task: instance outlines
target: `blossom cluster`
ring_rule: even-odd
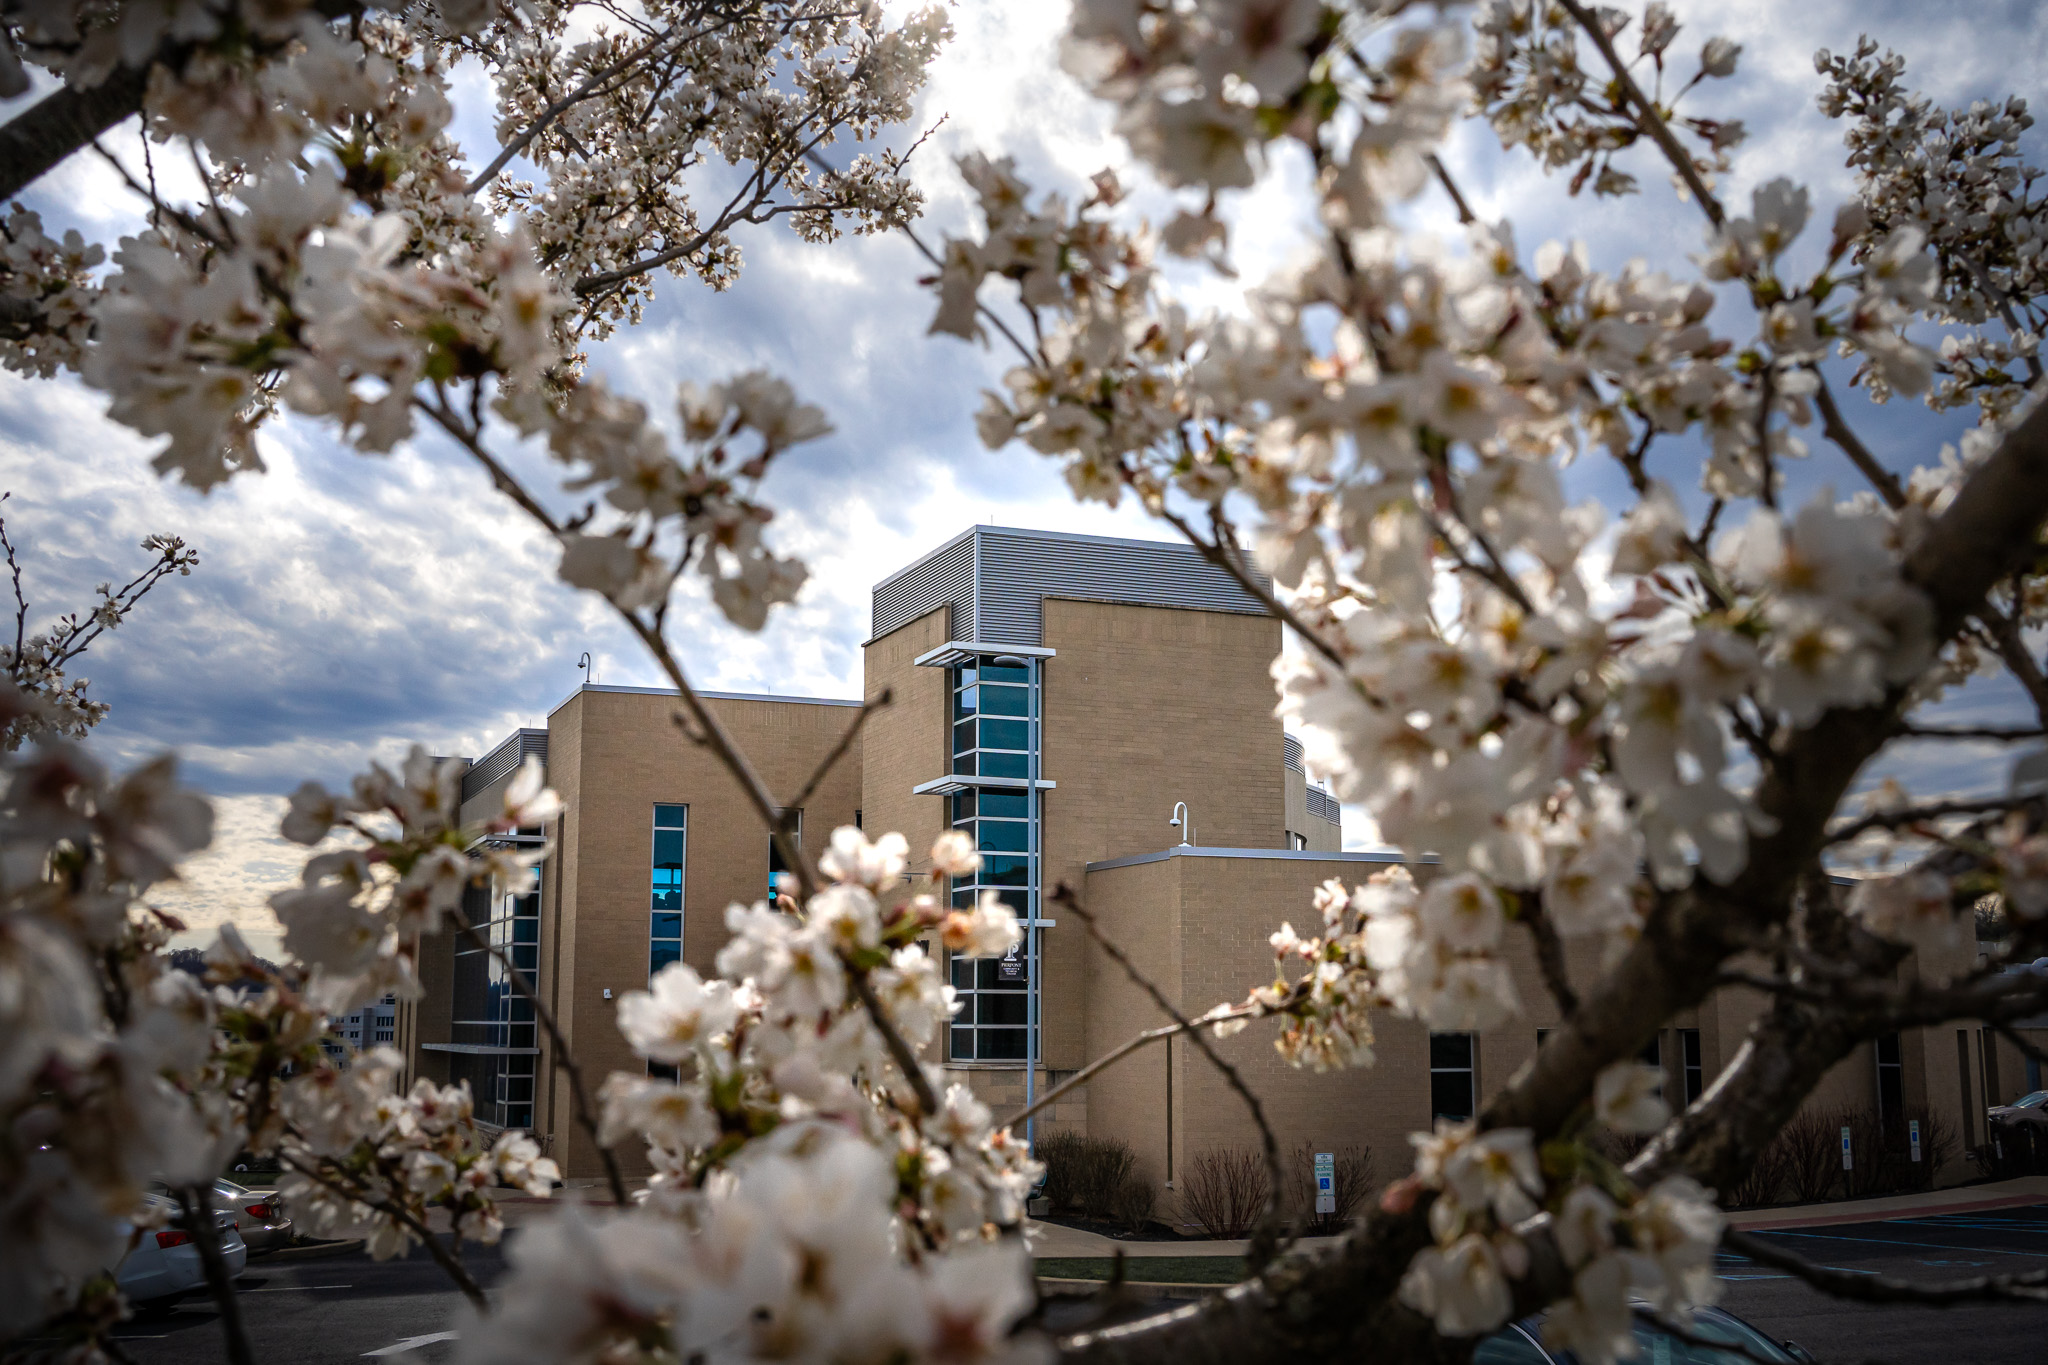
[[[1707,1192],[1686,1176],[1670,1176],[1640,1191],[1578,1144],[1553,1144],[1540,1153],[1527,1129],[1476,1130],[1471,1124],[1440,1122],[1434,1134],[1415,1135],[1416,1169],[1388,1195],[1397,1205],[1433,1191],[1427,1216],[1435,1243],[1417,1255],[1399,1286],[1401,1302],[1430,1317],[1444,1335],[1469,1337],[1491,1332],[1514,1315],[1514,1282],[1530,1274],[1532,1236],[1548,1237],[1570,1277],[1571,1294],[1551,1306],[1541,1326],[1546,1343],[1602,1365],[1637,1354],[1633,1317],[1639,1306],[1677,1318],[1718,1298],[1715,1257],[1725,1220]]]
[[[937,1248],[1016,1224],[1039,1167],[969,1090],[928,1070],[924,1078],[940,1102],[934,1113],[919,1106],[853,980],[861,977],[889,1025],[912,1050],[924,1050],[957,1009],[952,986],[946,983],[932,941],[966,957],[1001,956],[1022,937],[1013,912],[989,892],[972,908],[946,909],[941,879],[970,870],[978,856],[959,832],[948,832],[933,851],[931,887],[904,882],[905,844],[900,834],[870,842],[859,829],[839,828],[819,865],[830,881],[793,917],[762,903],[729,907],[725,923],[732,936],[717,958],[720,978],[706,981],[686,962],[664,967],[645,992],[626,992],[619,1004],[620,1029],[635,1050],[675,1078],[615,1073],[603,1088],[606,1139],[643,1134],[658,1172],[650,1188],[663,1204],[689,1191],[786,1122],[818,1120],[839,1125],[889,1154],[900,1183],[893,1200],[915,1245]]]

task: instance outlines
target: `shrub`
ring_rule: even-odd
[[[1226,1147],[1203,1152],[1192,1159],[1183,1182],[1182,1203],[1189,1215],[1213,1238],[1238,1238],[1244,1236],[1265,1206],[1271,1188],[1262,1151],[1254,1147]]]
[[[1786,1193],[1796,1202],[1815,1202],[1830,1197],[1841,1177],[1839,1150],[1839,1126],[1828,1113],[1805,1112],[1794,1116],[1780,1132],[1776,1141],[1784,1145],[1783,1183]]]
[[[1357,1145],[1335,1150],[1333,1187],[1335,1213],[1317,1214],[1314,1163],[1316,1150],[1313,1144],[1303,1143],[1293,1151],[1286,1214],[1305,1232],[1323,1234],[1335,1231],[1350,1223],[1376,1182],[1371,1147]]]
[[[1781,1198],[1788,1182],[1789,1151],[1785,1133],[1781,1131],[1759,1154],[1746,1177],[1728,1193],[1725,1202],[1729,1207],[1752,1207],[1774,1202]]]
[[[1150,1181],[1139,1176],[1136,1157],[1128,1143],[1117,1139],[1095,1137],[1058,1129],[1037,1142],[1036,1155],[1048,1168],[1042,1191],[1051,1211],[1114,1223],[1137,1231],[1150,1219],[1156,1195]]]
[[[1056,1213],[1072,1211],[1077,1205],[1077,1176],[1081,1147],[1087,1142],[1083,1134],[1062,1129],[1045,1133],[1035,1142],[1035,1155],[1046,1167],[1041,1193],[1047,1199],[1050,1210]]]

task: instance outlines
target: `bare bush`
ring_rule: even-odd
[[[1754,1207],[1775,1202],[1783,1196],[1789,1177],[1790,1153],[1785,1135],[1782,1131],[1761,1152],[1742,1181],[1727,1193],[1725,1203],[1732,1207]]]
[[[1838,1126],[1833,1123],[1829,1114],[1806,1112],[1797,1115],[1785,1125],[1774,1142],[1784,1145],[1784,1191],[1796,1202],[1814,1202],[1830,1197],[1838,1184],[1840,1175]]]
[[[1213,1148],[1194,1157],[1183,1183],[1182,1204],[1187,1213],[1211,1237],[1222,1239],[1242,1238],[1263,1209],[1270,1193],[1270,1183],[1262,1154],[1253,1146]]]
[[[1046,1167],[1041,1192],[1051,1211],[1057,1213],[1071,1211],[1078,1205],[1077,1178],[1081,1147],[1087,1142],[1083,1134],[1070,1130],[1059,1129],[1048,1132],[1036,1140],[1033,1153]]]
[[[1037,1144],[1036,1155],[1047,1167],[1043,1191],[1051,1211],[1113,1223],[1136,1232],[1150,1220],[1156,1196],[1152,1183],[1138,1172],[1136,1157],[1129,1144],[1119,1139],[1096,1137],[1069,1131],[1054,1131]]]
[[[1333,1192],[1335,1211],[1324,1215],[1316,1212],[1315,1145],[1303,1142],[1293,1151],[1286,1212],[1295,1225],[1305,1232],[1322,1235],[1337,1231],[1351,1222],[1376,1181],[1372,1150],[1367,1145],[1354,1145],[1334,1150]]]

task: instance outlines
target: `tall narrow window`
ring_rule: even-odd
[[[687,806],[679,804],[654,805],[650,875],[650,930],[649,977],[681,957],[687,834]]]
[[[1429,1037],[1432,1117],[1460,1120],[1471,1118],[1476,1111],[1476,1094],[1475,1039],[1472,1033],[1455,1032],[1451,1033],[1431,1033]]]
[[[1887,1126],[1904,1124],[1903,1058],[1900,1035],[1896,1032],[1877,1037],[1874,1043],[1877,1099],[1881,1124]]]
[[[769,903],[773,905],[778,892],[786,889],[794,896],[796,892],[794,870],[786,862],[776,841],[771,837],[769,841]],[[790,839],[800,851],[802,844],[802,828],[803,812],[799,809],[792,812],[778,809],[778,817],[794,816],[789,825]]]
[[[949,969],[959,1007],[950,1027],[949,1054],[953,1061],[1025,1062],[1027,1055],[1027,1028],[1029,976],[1029,945],[1020,942],[1005,958],[973,959],[955,955]]]
[[[522,885],[503,889],[465,888],[463,909],[493,952],[480,949],[467,937],[456,939],[452,981],[451,1042],[466,1049],[451,1058],[451,1080],[467,1080],[470,1086],[477,1119],[502,1128],[526,1128],[532,1125],[534,1058],[537,1046],[531,1005],[514,982],[504,960],[508,958],[529,986],[536,983],[539,945],[540,873],[533,867]]]
[[[1697,1029],[1680,1029],[1679,1033],[1683,1074],[1683,1094],[1685,1104],[1689,1106],[1704,1092],[1704,1073],[1701,1031]]]

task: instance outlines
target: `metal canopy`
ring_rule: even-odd
[[[474,1044],[439,1043],[428,1042],[419,1044],[422,1050],[473,1055],[505,1056],[514,1055],[539,1055],[538,1047],[515,1047]]]
[[[1029,779],[955,774],[918,784],[912,790],[912,794],[931,794],[948,795],[979,788],[1022,790],[1033,788],[1044,790],[1057,789],[1057,781],[1042,779]]]
[[[1057,650],[1038,646],[1023,646],[986,642],[971,642],[950,641],[913,659],[913,666],[955,667],[989,656],[1009,654],[1027,658],[1049,659],[1057,656]]]

